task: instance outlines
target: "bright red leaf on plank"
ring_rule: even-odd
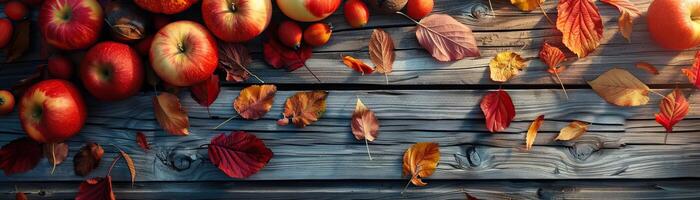
[[[633,3],[628,0],[602,0],[600,1],[611,5],[616,7],[620,11],[620,16],[618,20],[618,24],[620,31],[622,35],[627,41],[631,41],[631,35],[633,28],[633,21],[641,15],[641,11],[635,7]]]
[[[371,74],[374,70],[374,69],[366,64],[362,61],[351,56],[344,56],[343,59],[343,63],[349,68],[354,70],[355,71],[362,73],[362,75],[369,74]]]
[[[136,141],[139,146],[146,151],[149,150],[150,150],[150,146],[146,137],[144,133],[142,132],[137,132],[136,137]]]
[[[655,115],[656,120],[659,124],[663,125],[668,133],[673,132],[673,126],[677,123],[681,121],[687,114],[689,110],[689,104],[684,95],[681,89],[675,89],[670,93],[661,101],[659,106],[660,112]]]
[[[306,62],[311,56],[312,50],[310,47],[304,46],[296,50],[287,47],[275,39],[270,36],[263,44],[263,55],[266,62],[274,68],[285,68],[289,71],[293,71],[299,68],[304,66]]]
[[[207,112],[209,113],[209,107],[217,98],[220,92],[219,78],[215,73],[207,80],[195,85],[191,86],[190,91],[191,89],[191,95],[194,100],[199,104],[207,108]]]
[[[509,127],[510,123],[514,119],[516,112],[511,98],[507,92],[501,89],[497,91],[492,91],[486,94],[486,95],[482,100],[480,105],[485,117],[487,129],[491,132],[499,132],[504,130]]]
[[[696,78],[700,75],[700,51],[698,51],[695,56],[695,60],[692,66],[691,67],[682,69],[683,74],[684,74],[688,77],[689,81],[697,87],[700,88],[700,79]]]
[[[75,200],[114,200],[116,199],[114,194],[112,188],[111,176],[107,176],[103,178],[99,177],[88,179],[81,183]]]
[[[233,132],[227,136],[223,133],[218,136],[214,137],[208,147],[208,152],[210,161],[228,176],[235,178],[246,178],[256,173],[265,167],[265,166],[273,156],[273,152],[265,146],[264,142],[258,138],[256,136],[243,131],[236,131],[238,132]]]
[[[548,67],[548,72],[553,74],[555,73],[559,73],[564,70],[564,67],[559,65],[566,60],[565,54],[558,48],[549,44],[545,42],[542,47],[539,53],[539,57],[541,61],[545,63]]]
[[[578,55],[579,59],[585,57],[599,46],[603,35],[603,26],[600,14],[597,7],[593,1],[589,0],[560,0],[558,6],[557,5],[558,15],[556,25],[558,30],[564,34],[562,39],[565,46]]]
[[[475,37],[474,37],[470,28],[446,14],[433,14],[424,18],[420,21],[416,31],[416,37],[421,46],[427,50],[436,59],[440,61],[453,61],[460,60],[466,57],[476,57],[480,56]]]
[[[43,156],[42,151],[42,144],[35,141],[27,137],[23,137],[14,140],[7,144],[3,146],[0,150],[0,167],[4,172],[5,175],[11,175],[17,173],[23,173],[28,171],[34,168],[38,163]]]

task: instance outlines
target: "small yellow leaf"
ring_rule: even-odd
[[[120,149],[120,153],[122,157],[123,157],[127,164],[127,166],[130,172],[131,178],[132,187],[134,183],[136,176],[136,172],[134,162],[132,158],[125,152],[121,150]]]
[[[537,8],[542,4],[543,4],[545,0],[510,0],[512,5],[516,6],[517,7],[522,11],[530,12]]]
[[[530,150],[531,149],[537,135],[538,131],[540,127],[543,123],[544,121],[544,115],[540,115],[532,122],[528,129],[528,131],[526,135],[526,150]]]
[[[521,70],[525,67],[525,60],[519,55],[511,51],[506,51],[497,54],[489,63],[490,74],[490,78],[494,81],[499,82],[506,82],[514,76]]]
[[[568,126],[561,129],[559,135],[554,139],[556,140],[560,140],[567,141],[576,139],[586,133],[588,126],[588,124],[584,122],[578,121],[572,121]]]
[[[623,69],[615,68],[604,73],[594,80],[587,82],[597,94],[608,102],[618,106],[638,106],[647,104],[649,100],[648,93],[650,88],[638,79],[628,71]]]

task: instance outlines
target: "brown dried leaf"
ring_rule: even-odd
[[[54,169],[57,165],[58,165],[62,163],[67,157],[68,156],[69,146],[65,143],[45,143],[47,144],[43,144],[43,154],[45,158],[49,161],[49,164],[52,164]],[[53,168],[52,171],[53,173]]]
[[[440,159],[440,152],[438,143],[426,142],[420,142],[413,145],[404,153],[403,160],[403,176],[411,175],[410,181],[413,185],[418,186],[424,186],[428,184],[422,181],[421,178],[425,178],[433,174],[437,166]]]
[[[124,159],[130,172],[131,178],[131,182],[133,187],[136,177],[136,172],[134,162],[130,156],[125,152],[121,150],[119,150],[120,152],[120,154]]]
[[[169,133],[175,135],[180,135],[180,136],[189,134],[189,119],[186,111],[182,108],[178,97],[172,94],[166,92],[162,92],[161,94],[153,98],[154,114],[161,127]]]
[[[499,53],[491,60],[489,64],[490,76],[491,80],[498,82],[506,82],[514,76],[518,74],[525,66],[525,60],[519,55],[511,51],[506,51]]]
[[[353,134],[357,140],[363,140],[374,141],[378,135],[379,124],[374,112],[367,108],[362,102],[358,97],[355,110],[352,115],[351,127]]]
[[[370,58],[372,62],[375,66],[375,70],[379,73],[387,74],[392,72],[393,68],[393,64],[395,60],[395,47],[392,38],[390,34],[381,29],[374,29],[370,39],[369,46],[369,50]]]
[[[561,140],[565,141],[574,140],[586,133],[588,126],[588,124],[584,122],[578,121],[573,121],[567,126],[561,129],[559,135],[554,139],[557,140]]]
[[[239,114],[242,118],[250,120],[256,120],[261,118],[268,112],[269,112],[272,106],[277,89],[275,85],[252,85],[241,90],[239,96],[234,100],[233,105],[234,108]]]
[[[30,34],[31,20],[24,20],[16,25],[14,30],[13,37],[12,41],[7,45],[6,54],[7,55],[6,62],[12,62],[23,56],[28,49],[30,44]]]
[[[298,127],[302,128],[318,120],[325,111],[326,107],[326,99],[329,93],[325,91],[312,91],[310,92],[298,92],[293,96],[288,98],[285,104],[285,108],[282,119],[278,120],[277,124],[283,126],[289,124],[289,120]]]
[[[243,82],[251,76],[247,73],[246,69],[252,62],[248,49],[244,45],[237,43],[219,42],[219,53],[220,63],[219,67],[227,72],[226,81],[231,82],[239,83]]]
[[[80,151],[75,155],[73,160],[74,164],[74,170],[77,175],[81,176],[85,176],[98,167],[101,159],[104,154],[104,150],[99,144],[93,143],[88,143],[80,149]]]
[[[594,80],[587,82],[597,94],[608,102],[618,106],[638,106],[647,104],[649,100],[648,93],[650,88],[625,69],[614,68],[604,73]]]
[[[453,61],[460,60],[466,57],[476,57],[480,56],[479,50],[475,39],[470,28],[456,20],[451,16],[444,14],[433,14],[424,18],[420,21],[416,31],[416,36],[420,45],[428,51],[435,58],[440,61]]]
[[[528,131],[526,137],[526,150],[530,150],[535,140],[540,127],[543,124],[544,120],[544,115],[540,115],[532,122],[528,129]]]

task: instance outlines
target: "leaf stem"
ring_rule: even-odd
[[[556,27],[556,25],[552,20],[547,14],[546,12],[539,1],[536,1],[538,5],[538,6],[545,17],[551,26]]]
[[[370,161],[373,160],[368,146],[368,140],[365,138],[364,140],[365,142],[368,155]]]
[[[51,147],[52,159],[51,161],[53,166],[51,171],[51,175],[53,175],[56,168],[56,162],[55,147],[55,143],[51,143]]]
[[[554,73],[557,79],[557,80],[561,86],[564,93],[568,102],[569,98],[569,97],[564,85],[560,78],[560,76],[559,76],[557,71],[555,70],[557,69],[554,69]]]
[[[491,0],[489,0],[489,4],[490,10],[491,10],[494,17],[496,17],[496,14],[494,9],[493,8]]]
[[[241,68],[249,74],[256,78],[259,82],[264,83],[266,83],[263,80],[256,75],[250,71],[245,67],[241,66],[239,63],[235,63]]]
[[[215,130],[222,126],[236,117],[240,116],[238,114],[234,114],[234,115],[223,122],[221,123],[217,126],[213,128]]]
[[[118,154],[120,155],[116,157],[113,161],[109,169],[108,168],[107,176],[110,176],[111,172],[113,168],[116,164],[116,163],[120,158],[121,160],[121,154]]]
[[[403,195],[405,191],[406,191],[412,180],[413,179],[417,177],[418,173],[415,173],[409,180],[400,194]]]
[[[322,82],[309,67],[304,63],[303,65],[312,75],[318,82],[318,83],[322,83]]]

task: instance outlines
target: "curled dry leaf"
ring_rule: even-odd
[[[566,58],[564,54],[560,49],[545,42],[542,47],[539,53],[539,57],[541,61],[545,63],[548,67],[548,72],[552,74],[559,73],[561,73],[565,68],[566,67],[560,66],[560,64],[567,59]]]
[[[347,67],[361,73],[363,74],[361,75],[370,74],[374,71],[371,67],[367,65],[362,61],[351,56],[344,56],[343,58],[343,62]]]
[[[584,122],[578,121],[573,121],[567,126],[561,129],[559,135],[554,139],[557,140],[561,140],[565,141],[574,140],[586,133],[588,126],[588,124]]]
[[[659,75],[659,73],[658,69],[651,64],[646,62],[637,62],[635,66],[639,69],[641,69],[651,74],[655,75]]]
[[[46,143],[48,144],[43,144],[43,154],[45,158],[49,161],[49,164],[53,165],[53,169],[51,170],[52,174],[56,166],[60,164],[67,158],[69,149],[68,145],[65,143]]]
[[[1,168],[6,176],[18,173],[23,173],[35,168],[42,157],[42,144],[39,143],[27,137],[23,137],[14,140],[0,148],[0,170]]]
[[[635,7],[633,3],[628,0],[602,0],[600,1],[606,3],[615,7],[619,10],[620,14],[618,21],[619,30],[622,36],[629,42],[631,42],[631,34],[633,30],[633,21],[641,15],[641,11]]]
[[[634,106],[645,105],[649,100],[648,93],[650,88],[638,79],[628,71],[623,69],[615,68],[604,73],[594,80],[587,82],[597,94],[608,102],[618,106]]]
[[[74,157],[73,161],[75,174],[81,176],[85,176],[98,167],[102,157],[104,154],[104,150],[99,144],[93,143],[88,143],[80,149],[78,153]]]
[[[326,107],[326,99],[329,93],[325,91],[313,91],[309,92],[297,92],[294,96],[290,97],[286,100],[284,112],[282,114],[283,118],[277,121],[278,125],[284,126],[289,124],[291,117],[291,122],[298,127],[302,128],[318,120],[325,111]]]
[[[81,183],[75,200],[114,200],[116,199],[114,194],[112,188],[111,176],[107,176],[103,178],[99,177],[88,179]]]
[[[562,40],[565,46],[581,58],[585,57],[599,46],[603,35],[603,26],[600,14],[598,9],[594,2],[590,0],[560,0],[557,7],[558,15],[556,25],[557,29],[562,32],[563,36]]]
[[[449,15],[443,14],[433,14],[424,18],[420,21],[416,31],[416,36],[420,45],[428,51],[435,58],[440,61],[453,61],[460,60],[466,57],[476,57],[480,56],[479,50],[475,38],[472,33],[471,29],[467,26],[459,22]]]
[[[489,63],[490,76],[491,80],[498,82],[506,82],[514,76],[521,70],[526,66],[525,61],[520,55],[511,51],[506,51],[497,54]]]
[[[379,123],[375,114],[375,113],[365,106],[359,98],[358,98],[356,103],[356,107],[352,115],[351,122],[351,128],[353,134],[357,140],[364,140],[366,146],[369,159],[372,160],[372,158],[369,150],[368,141],[374,141],[378,135]]]
[[[667,133],[673,132],[673,126],[677,123],[681,121],[688,114],[689,108],[689,104],[683,93],[680,89],[676,88],[663,99],[660,103],[659,107],[660,111],[654,115],[657,122],[665,127]]]
[[[120,154],[124,159],[126,163],[130,173],[130,176],[132,185],[133,185],[136,179],[136,171],[133,159],[125,152],[123,150],[119,150],[120,152]]]
[[[145,151],[150,150],[150,144],[149,144],[147,139],[144,133],[142,132],[137,132],[136,137],[136,141],[139,146]]]
[[[220,92],[219,77],[214,74],[207,80],[190,87],[192,98],[199,104],[207,108],[207,112],[209,112],[209,107],[217,98]]]
[[[528,129],[528,131],[526,135],[526,150],[530,150],[532,147],[536,138],[538,132],[540,128],[544,121],[544,115],[539,115],[530,125]]]
[[[275,85],[252,85],[241,90],[239,96],[234,100],[233,105],[234,108],[239,114],[242,118],[250,120],[256,120],[261,118],[268,112],[269,112],[272,106],[277,89]]]
[[[234,178],[246,178],[256,173],[265,167],[265,166],[273,156],[273,152],[265,146],[264,142],[258,138],[256,136],[243,131],[236,131],[238,132],[233,132],[227,136],[223,133],[212,139],[208,149],[209,158],[211,162],[227,175]]]
[[[697,88],[700,88],[700,78],[696,78],[700,76],[700,51],[698,51],[697,53],[696,51],[694,62],[692,66],[687,68],[682,69],[682,73],[686,75],[688,78],[690,83],[694,84]]]
[[[420,142],[413,145],[404,153],[403,160],[403,176],[411,175],[410,181],[413,185],[418,186],[424,186],[428,184],[424,182],[420,178],[425,178],[433,174],[437,166],[440,159],[440,152],[438,143],[426,142]]]
[[[506,91],[500,89],[497,91],[492,91],[487,93],[482,100],[480,106],[485,116],[486,125],[487,129],[491,132],[499,132],[504,130],[508,127],[515,116],[515,108],[509,95]]]
[[[10,42],[7,47],[5,54],[7,57],[5,62],[12,62],[23,56],[28,49],[30,44],[30,34],[31,20],[25,20],[18,23],[15,27],[12,40]]]
[[[154,112],[157,120],[162,128],[169,133],[175,135],[189,135],[189,119],[185,110],[181,106],[180,102],[177,96],[166,92],[162,92],[162,93],[153,99]]]
[[[248,49],[243,45],[238,43],[218,42],[219,46],[218,53],[220,59],[220,63],[219,67],[225,70],[227,74],[226,81],[231,82],[240,83],[248,79],[250,75],[247,73],[247,68],[252,62]]]
[[[369,46],[368,44],[370,58],[372,62],[375,66],[375,70],[379,73],[387,74],[393,71],[393,64],[395,60],[395,48],[393,40],[390,34],[381,29],[374,29],[370,39]]]
[[[285,68],[289,71],[293,71],[301,67],[305,66],[306,61],[311,57],[312,51],[311,47],[304,46],[296,50],[289,48],[282,44],[273,37],[269,37],[263,44],[263,55],[266,62],[274,68],[278,69],[281,68]]]
[[[510,0],[511,4],[517,7],[522,11],[530,12],[539,7],[545,0]]]

